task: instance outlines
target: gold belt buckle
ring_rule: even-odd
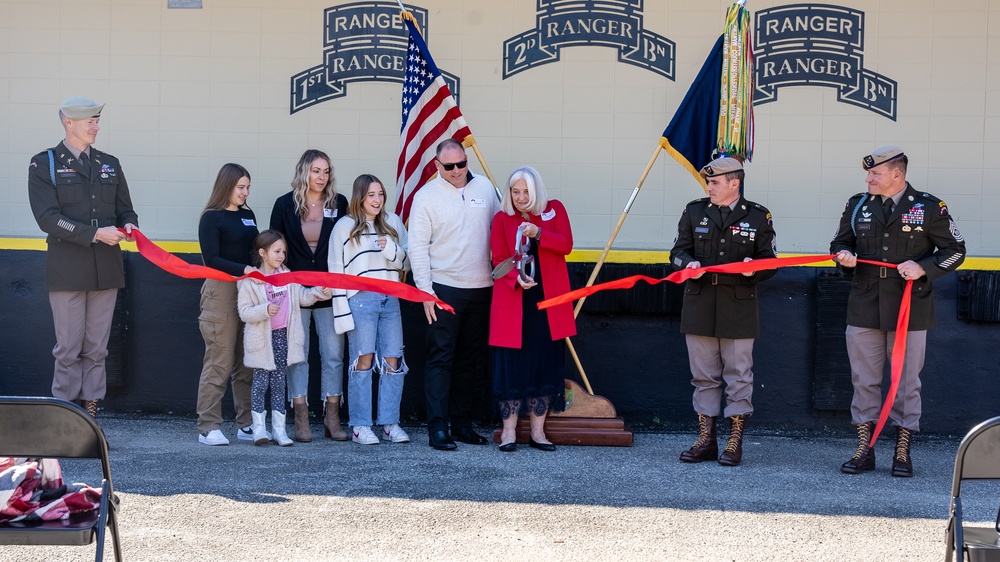
[[[879,277],[883,279],[887,278],[887,267],[883,266],[881,266],[879,270]]]
[[[718,283],[718,274],[716,273],[712,273],[712,280],[711,284],[713,285],[717,285]]]

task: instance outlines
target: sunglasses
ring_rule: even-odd
[[[460,169],[465,169],[468,163],[467,159],[460,162],[454,163],[444,163],[439,161],[444,169],[444,170],[448,171],[452,171],[457,167]]]

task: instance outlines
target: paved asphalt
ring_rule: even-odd
[[[889,476],[891,439],[879,439],[877,472],[853,476],[841,474],[838,467],[854,450],[852,436],[747,433],[743,466],[728,469],[715,463],[683,464],[676,457],[694,441],[694,434],[637,434],[632,448],[561,447],[551,454],[522,446],[514,453],[500,453],[494,445],[462,445],[452,453],[429,449],[425,428],[407,427],[413,443],[366,446],[323,439],[320,425],[312,426],[316,442],[283,448],[238,441],[221,448],[198,444],[193,418],[99,417],[109,439],[116,490],[121,498],[120,523],[125,561],[359,560],[733,560],[926,561],[942,559],[954,456],[960,438],[918,436],[914,448],[915,478],[902,479]],[[0,560],[93,560],[92,547],[0,547]],[[968,519],[993,523],[1000,485],[977,483],[962,488]],[[81,461],[63,461],[68,481],[92,481],[97,472]],[[234,425],[223,427],[233,439]]]

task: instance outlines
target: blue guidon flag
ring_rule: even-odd
[[[660,146],[685,167],[704,188],[707,181],[698,174],[701,168],[716,157],[729,156],[748,162],[753,156],[753,90],[754,62],[748,12],[743,5],[745,0],[739,0],[729,8],[723,33],[715,43],[705,62],[661,137]]]
[[[402,90],[402,119],[400,139],[400,151],[397,167],[397,197],[395,212],[405,222],[408,217],[414,194],[436,174],[434,163],[437,144],[450,137],[468,147],[473,140],[471,132],[450,90],[433,60],[426,44],[414,23],[412,15],[404,11],[402,17],[408,29],[409,37],[405,75]]]

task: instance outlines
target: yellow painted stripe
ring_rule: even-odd
[[[0,237],[0,250],[36,250],[43,251],[48,249],[44,238],[26,238],[12,237],[4,238]],[[171,253],[200,253],[200,246],[198,242],[194,241],[157,241],[156,244]],[[122,242],[123,249],[131,251],[137,251],[134,242]]]
[[[611,250],[605,261],[606,263],[659,264],[668,263],[669,251],[637,250]],[[9,237],[0,239],[0,250],[46,250],[45,240],[41,238],[27,238]],[[1000,270],[1000,257],[967,257],[960,269],[966,270],[978,270],[985,271]],[[172,253],[200,254],[200,244],[194,241],[156,241],[157,245]],[[579,249],[573,251],[567,258],[568,262],[585,263],[596,263],[600,257],[602,250],[596,249]],[[811,264],[801,267],[832,267],[832,261],[815,264]],[[127,242],[122,244],[125,250],[136,251],[135,244]],[[814,254],[802,254],[782,253],[781,257],[794,257]]]

